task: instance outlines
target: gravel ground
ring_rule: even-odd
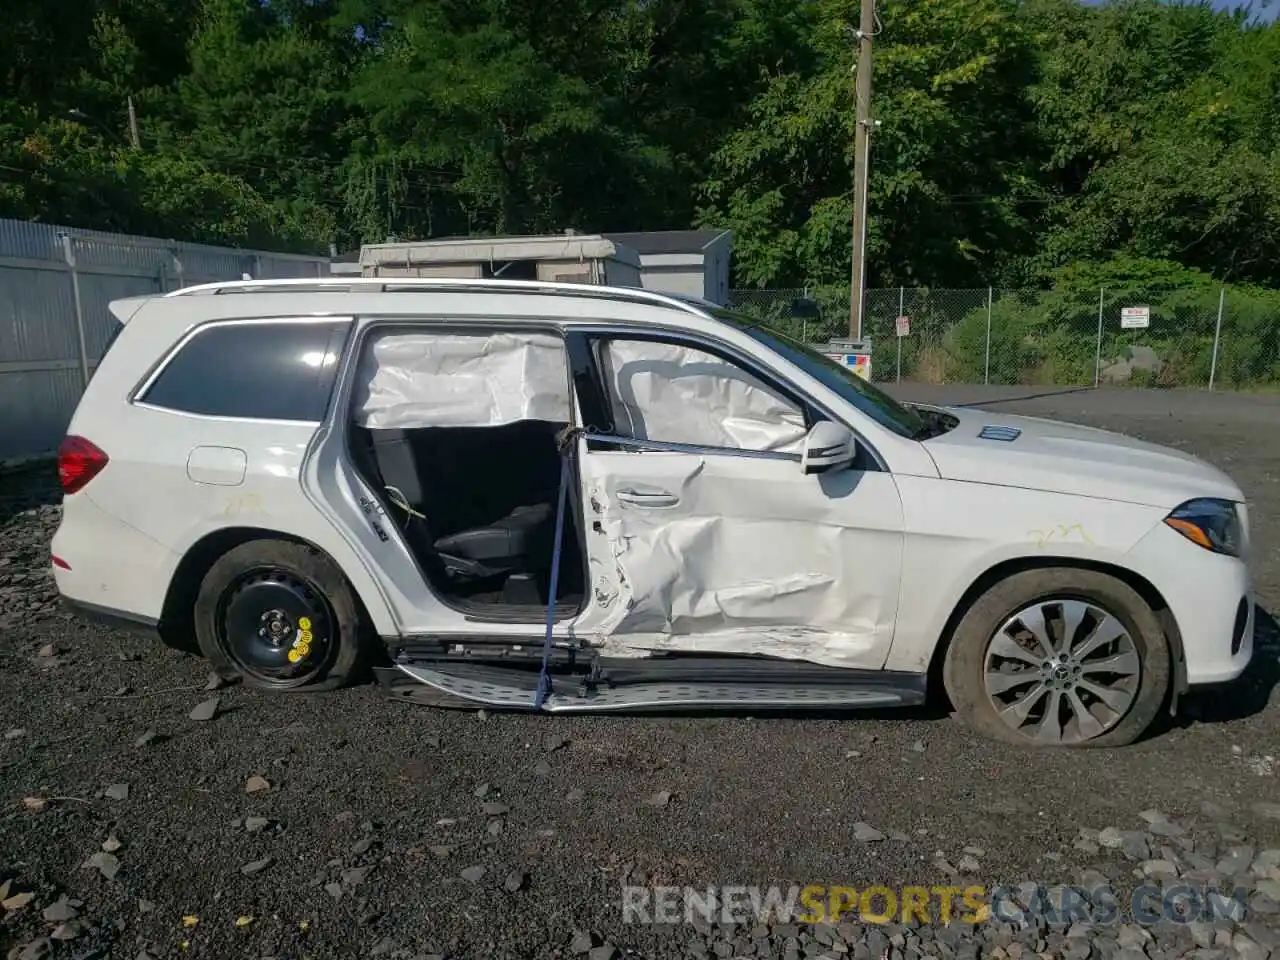
[[[979,741],[944,716],[923,712],[818,718],[678,717],[533,717],[437,711],[387,701],[371,686],[316,696],[270,696],[237,687],[210,690],[203,662],[130,636],[80,625],[58,613],[47,567],[47,541],[58,521],[49,475],[39,472],[7,477],[0,486],[0,949],[13,957],[572,957],[853,957],[859,960],[1143,959],[1264,960],[1280,947],[1280,809],[1275,766],[1280,642],[1272,619],[1261,616],[1256,661],[1241,683],[1188,701],[1184,715],[1138,745],[1115,751],[1035,753]],[[644,925],[623,923],[621,884],[737,885],[1019,883],[1134,886],[1143,875],[1168,885],[1175,876],[1244,890],[1246,913],[1214,924],[1111,925],[986,923],[976,927],[841,925]],[[1137,391],[1078,393],[1003,402],[994,409],[1087,422],[1188,449],[1225,467],[1251,500],[1260,602],[1280,609],[1280,402],[1250,397]],[[907,398],[975,403],[996,391],[901,389]],[[214,697],[212,720],[191,717]]]

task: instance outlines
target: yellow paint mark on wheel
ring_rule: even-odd
[[[306,616],[299,618],[298,623],[299,628],[304,631],[309,631],[312,627],[312,621]]]
[[[288,661],[293,664],[297,663],[302,659],[303,655],[298,649],[294,648],[289,651],[287,655]]]
[[[313,639],[313,635],[310,630],[305,628],[301,631],[299,639],[303,645],[309,645]]]

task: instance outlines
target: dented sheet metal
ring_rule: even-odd
[[[901,558],[901,505],[891,476],[846,472],[821,479],[804,476],[795,462],[691,455],[589,453],[585,471],[593,533],[588,546],[594,601],[577,626],[598,637],[602,650],[612,656],[644,656],[664,651],[764,655],[834,666],[876,668],[882,666],[892,638]],[[677,501],[668,508],[636,506],[625,499],[634,493],[669,494]]]
[[[567,363],[562,339],[542,333],[473,335],[392,332],[376,336],[361,358],[354,407],[355,422],[365,427],[409,429],[427,427],[496,426],[529,419],[566,422],[570,419]]]
[[[672,344],[638,340],[613,340],[600,345],[600,359],[619,433],[635,438],[722,448],[800,453],[806,431],[803,412],[746,372],[704,351]]]

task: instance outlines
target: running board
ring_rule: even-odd
[[[543,704],[542,712],[559,713],[672,710],[695,708],[781,709],[835,710],[898,707],[925,703],[923,683],[916,683],[914,675],[903,675],[904,682],[896,686],[886,685],[884,673],[874,676],[878,683],[859,684],[851,676],[851,682],[813,684],[745,682],[650,682],[588,689],[582,677],[562,676],[553,679],[553,689]],[[400,677],[389,676],[394,670],[380,671],[381,678],[397,698],[430,705],[532,712],[535,690],[524,677],[490,677],[460,676],[420,665],[399,664]],[[407,687],[406,677],[417,683]]]

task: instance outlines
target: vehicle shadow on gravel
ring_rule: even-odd
[[[56,467],[51,464],[40,464],[34,466],[24,467],[0,474],[0,526],[4,526],[17,516],[29,510],[56,505],[61,502],[62,494],[58,483]]]
[[[1280,682],[1280,625],[1272,614],[1258,605],[1255,612],[1254,651],[1248,668],[1237,680],[1190,692],[1180,704],[1178,716],[1171,719],[1170,726],[1184,728],[1199,723],[1221,723],[1244,719],[1262,712],[1268,708],[1273,691]]]

